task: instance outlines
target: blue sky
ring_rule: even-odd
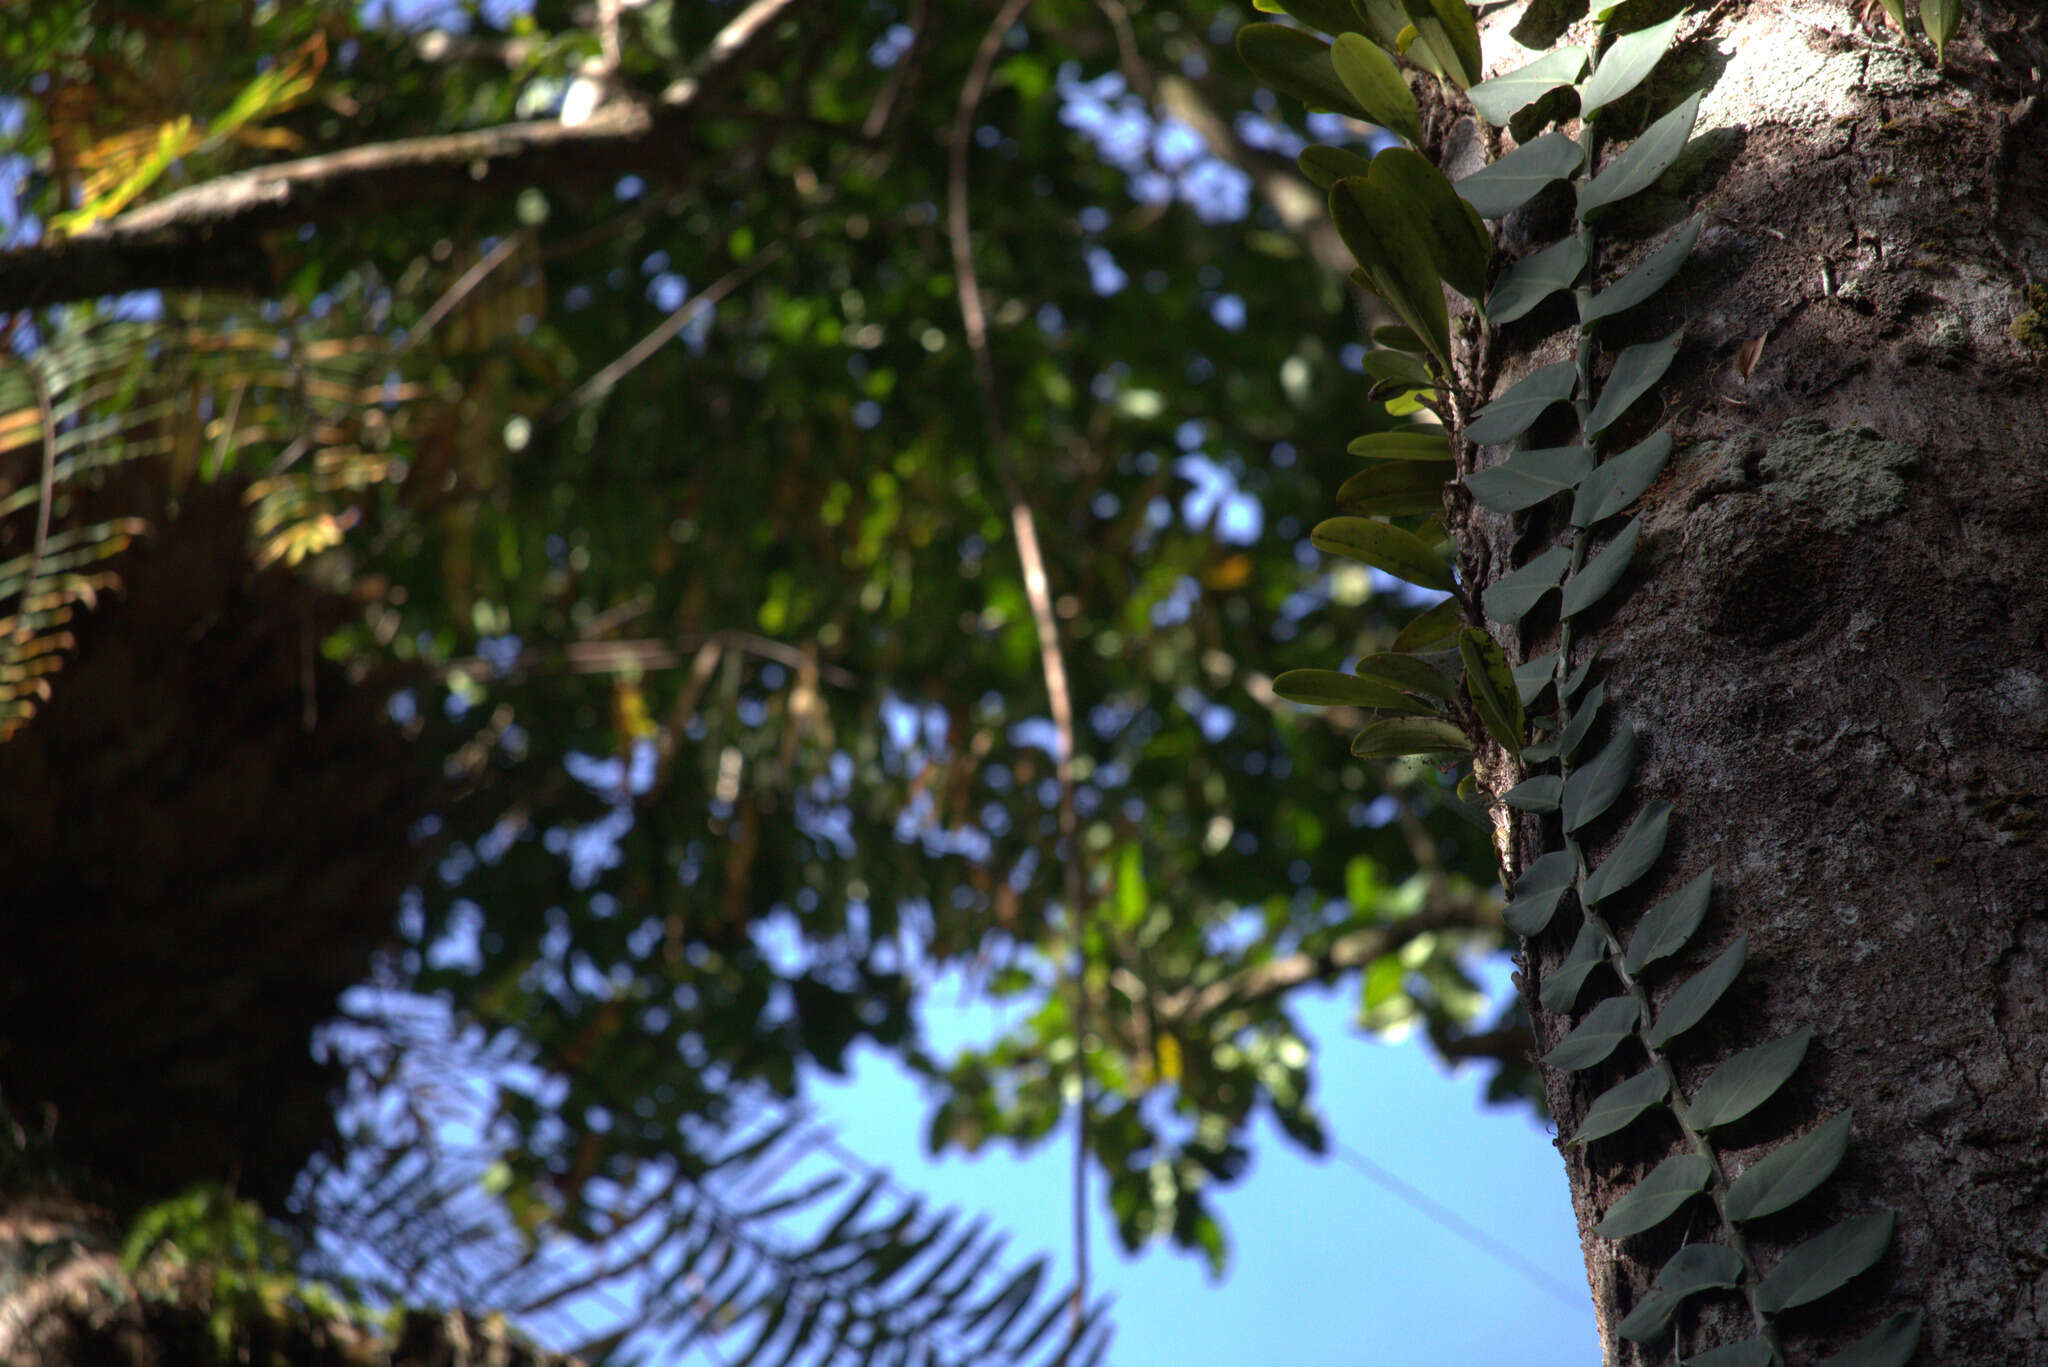
[[[1384,1044],[1361,1036],[1348,1025],[1355,1001],[1346,993],[1328,992],[1301,1001],[1301,1019],[1320,1045],[1319,1094],[1335,1141],[1331,1158],[1315,1161],[1288,1144],[1272,1124],[1260,1124],[1251,1174],[1218,1201],[1232,1244],[1230,1271],[1212,1283],[1198,1260],[1160,1247],[1131,1259],[1118,1253],[1098,1188],[1091,1208],[1094,1290],[1115,1297],[1116,1343],[1109,1360],[1119,1367],[1244,1367],[1277,1356],[1293,1367],[1406,1367],[1493,1362],[1525,1367],[1589,1367],[1600,1359],[1562,1164],[1549,1135],[1525,1110],[1484,1107],[1479,1068],[1449,1075],[1418,1040]],[[916,1087],[888,1058],[869,1050],[846,1082],[820,1087],[809,1098],[820,1116],[838,1125],[842,1142],[929,1199],[985,1212],[1011,1235],[1018,1255],[1053,1254],[1063,1278],[1071,1276],[1070,1129],[1024,1160],[1005,1149],[933,1162],[920,1149],[928,1108]],[[1388,1190],[1374,1174],[1394,1179],[1498,1242],[1522,1267],[1471,1243]]]

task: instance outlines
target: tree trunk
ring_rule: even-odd
[[[1733,1050],[1810,1025],[1815,1041],[1786,1092],[1724,1136],[1727,1175],[1838,1110],[1855,1109],[1848,1160],[1816,1197],[1751,1227],[1761,1266],[1836,1220],[1888,1207],[1899,1217],[1890,1253],[1843,1292],[1781,1318],[1788,1361],[1816,1363],[1902,1308],[1924,1312],[1919,1362],[2048,1363],[2048,1106],[2048,856],[2041,845],[2048,768],[2048,303],[2028,280],[2048,281],[2048,125],[2039,95],[2048,39],[2037,0],[1978,0],[1939,70],[1924,38],[1903,42],[1874,5],[1751,0],[1721,6],[1663,69],[1654,111],[1705,85],[1693,151],[1599,249],[1600,280],[1613,279],[1697,206],[1710,213],[1695,253],[1673,287],[1603,345],[1604,355],[1686,325],[1684,347],[1660,391],[1678,452],[1643,502],[1643,540],[1623,595],[1578,638],[1607,660],[1607,706],[1642,732],[1644,756],[1630,795],[1586,834],[1596,863],[1644,802],[1675,803],[1667,856],[1627,906],[1647,907],[1711,864],[1716,892],[1705,927],[1674,971],[1649,978],[1653,998],[1748,932],[1748,967],[1714,1015],[1672,1050],[1687,1094]],[[1609,1363],[1666,1362],[1612,1332],[1686,1233],[1682,1220],[1618,1243],[1591,1232],[1610,1204],[1679,1144],[1669,1117],[1564,1152]],[[1564,353],[1569,304],[1502,330],[1495,388]],[[1571,1134],[1597,1092],[1642,1065],[1621,1058],[1586,1073],[1545,1072],[1560,1134]],[[1539,1008],[1535,992],[1570,940],[1563,915],[1525,953],[1523,984],[1545,1050],[1575,1022]],[[1544,548],[1556,528],[1477,514],[1478,556],[1497,570]],[[1687,1353],[1753,1330],[1693,1312],[1679,1318]],[[1556,846],[1555,818],[1520,818],[1518,862]],[[1494,72],[1527,60],[1499,43],[1513,12],[1495,17],[1486,44]],[[1554,646],[1541,622],[1520,632],[1525,656]],[[1691,1236],[1711,1233],[1704,1201]],[[1532,223],[1531,246],[1557,234]]]

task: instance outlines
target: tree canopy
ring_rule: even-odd
[[[575,1299],[578,1278],[633,1288],[596,1347],[650,1321],[780,1348],[931,1332],[962,1357],[1029,1342],[1039,1286],[1020,1276],[920,1320],[949,1275],[919,1256],[994,1259],[992,1240],[869,1179],[768,1188],[786,1154],[819,1152],[796,1104],[808,1069],[835,1070],[860,1040],[897,1052],[929,1079],[934,1148],[1043,1143],[1081,1096],[1088,1150],[1126,1244],[1165,1237],[1222,1264],[1226,1242],[1204,1195],[1243,1170],[1248,1121],[1262,1108],[1310,1149],[1325,1143],[1289,990],[1355,980],[1367,1028],[1424,1027],[1444,1055],[1495,1060],[1499,1095],[1530,1095],[1523,1022],[1485,1019],[1469,959],[1502,943],[1488,831],[1427,764],[1353,762],[1339,739],[1363,713],[1304,710],[1274,694],[1276,675],[1382,652],[1427,598],[1309,546],[1359,430],[1388,424],[1358,370],[1362,330],[1317,193],[1293,166],[1309,118],[1258,90],[1229,47],[1250,12],[1231,4],[959,3],[562,5],[124,4],[63,0],[12,18],[0,42],[11,177],[0,308],[11,310],[0,393],[8,748],[29,745],[61,701],[93,604],[122,594],[214,485],[240,492],[253,556],[324,595],[303,631],[307,661],[370,696],[411,744],[365,765],[405,783],[327,830],[339,859],[380,811],[414,850],[392,947],[325,1046],[352,1070],[348,1147],[297,1188],[332,1268],[399,1286],[495,1230],[503,1248],[428,1290],[454,1298],[486,1285],[531,1314]],[[919,1034],[924,994],[963,981],[1016,1023],[988,1046],[940,1057]],[[484,1080],[456,1136],[420,1096],[456,1079]],[[250,893],[287,919],[310,884],[299,877]],[[1365,131],[1313,115],[1324,141]],[[262,872],[256,852],[207,877]]]

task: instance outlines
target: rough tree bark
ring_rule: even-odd
[[[1688,963],[1703,963],[1746,929],[1750,965],[1706,1033],[1677,1059],[1688,1090],[1731,1050],[1811,1024],[1814,1049],[1767,1121],[1733,1131],[1724,1150],[1737,1167],[1838,1109],[1855,1108],[1855,1136],[1844,1168],[1818,1198],[1757,1226],[1762,1262],[1834,1220],[1888,1206],[1899,1214],[1892,1252],[1847,1291],[1783,1318],[1792,1362],[1817,1362],[1901,1308],[1923,1309],[1922,1363],[2048,1363],[2048,861],[2040,831],[2048,784],[2048,348],[2039,281],[2048,281],[2048,124],[2042,97],[2048,24],[2038,0],[1976,0],[1941,69],[1922,38],[1905,45],[1874,5],[1817,0],[1722,0],[1663,71],[1659,111],[1684,89],[1707,88],[1692,150],[1645,207],[1601,235],[1602,279],[1624,270],[1697,205],[1709,223],[1679,282],[1606,345],[1611,350],[1687,325],[1684,349],[1661,390],[1679,452],[1643,503],[1645,535],[1626,594],[1583,640],[1611,662],[1607,695],[1646,737],[1632,800],[1592,829],[1596,859],[1643,801],[1676,802],[1671,851],[1638,903],[1646,906],[1710,864],[1717,868],[1714,909]],[[1682,1221],[1620,1243],[1595,1237],[1593,1223],[1676,1142],[1669,1120],[1564,1152],[1608,1362],[1648,1361],[1612,1331],[1683,1236]],[[1568,303],[1506,328],[1495,351],[1495,388],[1567,353]],[[1495,571],[1541,547],[1554,528],[1474,513],[1480,555]],[[1572,1023],[1537,1006],[1535,989],[1566,952],[1563,916],[1526,955],[1523,986],[1547,1050]],[[1560,1132],[1569,1135],[1618,1064],[1547,1080]],[[1487,16],[1491,72],[1527,59],[1504,39],[1524,6]],[[1554,241],[1540,199],[1509,237]],[[1523,817],[1516,857],[1540,853],[1537,819]],[[1542,623],[1524,622],[1523,653],[1550,649]]]

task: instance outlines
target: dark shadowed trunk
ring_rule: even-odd
[[[1695,206],[1710,216],[1684,274],[1604,352],[1686,326],[1684,346],[1660,393],[1678,453],[1643,502],[1644,536],[1627,593],[1579,639],[1610,662],[1606,697],[1645,737],[1633,797],[1587,832],[1596,858],[1646,800],[1675,802],[1671,855],[1628,905],[1645,907],[1712,863],[1714,906],[1685,963],[1697,967],[1747,931],[1750,965],[1708,1026],[1674,1051],[1687,1090],[1734,1049],[1810,1024],[1816,1040],[1793,1084],[1772,1106],[1723,1133],[1730,1173],[1825,1116],[1854,1107],[1848,1162],[1817,1198],[1751,1227],[1762,1264],[1836,1219],[1888,1207],[1899,1215],[1891,1253],[1846,1292],[1782,1319],[1790,1361],[1816,1362],[1900,1308],[1924,1310],[1923,1363],[2048,1363],[2048,862],[2041,825],[2048,801],[2048,298],[2029,281],[2048,281],[2048,130],[2040,95],[2048,38],[2036,0],[1988,0],[1970,7],[1942,70],[1917,34],[1909,50],[1873,5],[1752,0],[1713,7],[1711,20],[1660,72],[1659,110],[1687,88],[1707,89],[1693,148],[1657,190],[1600,235],[1603,280],[1637,260]],[[1669,1118],[1564,1152],[1609,1363],[1658,1362],[1612,1332],[1686,1233],[1681,1221],[1617,1243],[1591,1233],[1606,1208],[1678,1142]],[[1567,302],[1503,330],[1494,385],[1569,353]],[[1474,524],[1495,570],[1541,549],[1555,529],[1481,514]],[[1616,1063],[1548,1078],[1561,1133],[1570,1134],[1594,1095],[1629,1069]],[[1523,987],[1528,997],[1563,958],[1569,930],[1533,941]],[[1524,61],[1505,45],[1506,13],[1487,36],[1493,71]],[[1523,817],[1515,855],[1525,862],[1546,847],[1536,818]],[[1537,1008],[1539,1048],[1552,1047],[1573,1021]],[[1545,623],[1528,620],[1519,642],[1525,655],[1550,648]]]

